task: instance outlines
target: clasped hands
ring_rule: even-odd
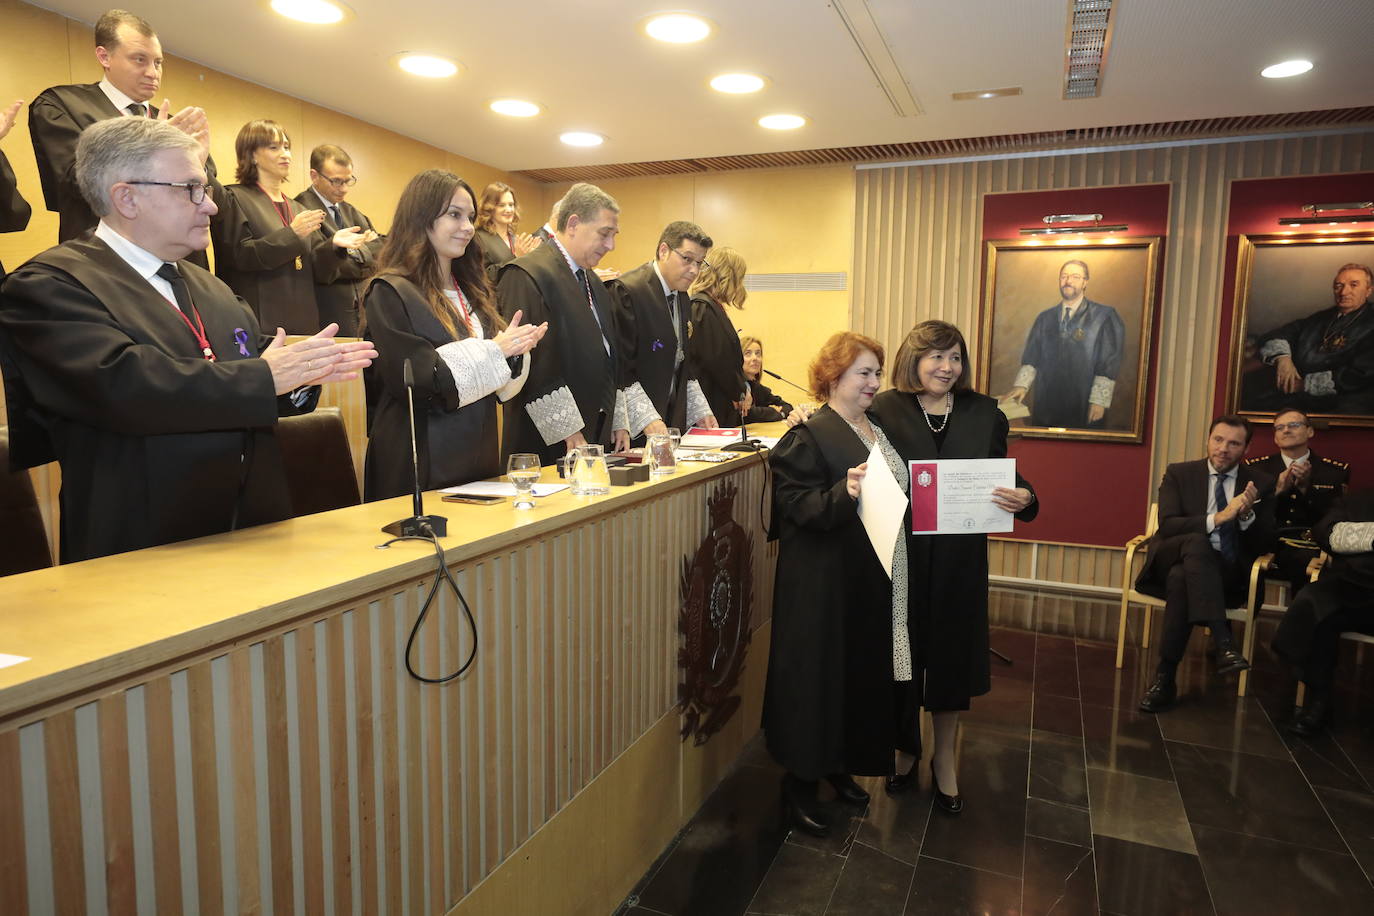
[[[1248,483],[1243,491],[1239,493],[1230,500],[1225,508],[1215,513],[1213,519],[1214,526],[1218,526],[1239,518],[1243,518],[1249,515],[1252,511],[1254,504],[1258,502],[1259,495],[1253,481]]]
[[[1310,461],[1304,460],[1292,463],[1278,478],[1275,493],[1280,494],[1294,488],[1305,491],[1310,483],[1311,467]]]
[[[312,337],[290,344],[285,343],[286,333],[283,328],[277,327],[275,337],[260,356],[270,367],[276,395],[286,394],[302,387],[355,379],[360,371],[370,365],[378,355],[371,340],[340,342],[335,340],[339,327],[336,323],[332,323]]]

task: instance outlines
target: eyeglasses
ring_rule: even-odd
[[[203,183],[187,182],[175,182],[144,180],[130,180],[123,183],[134,185],[147,185],[173,187],[179,187],[187,190],[190,201],[193,205],[199,205],[203,203],[211,190],[211,185]]]
[[[1309,424],[1302,422],[1295,421],[1281,424],[1275,423],[1273,428],[1277,431],[1287,431],[1292,432],[1297,431],[1307,426]]]
[[[698,259],[694,258],[687,254],[675,249],[670,249],[676,254],[690,267],[695,265],[698,268],[703,268],[709,266],[706,258]]]
[[[356,176],[351,176],[347,178],[331,178],[321,175],[327,182],[331,184],[334,188],[338,189],[355,186],[358,180]]]

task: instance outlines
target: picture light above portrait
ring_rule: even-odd
[[[1056,214],[1043,216],[1042,220],[1046,225],[1042,227],[1025,227],[1018,231],[1023,236],[1040,236],[1063,235],[1109,232],[1125,232],[1129,227],[1125,224],[1102,224],[1103,214]]]
[[[1321,225],[1337,225],[1370,222],[1374,222],[1374,201],[1304,204],[1301,209],[1310,215],[1299,217],[1286,217],[1278,219],[1279,225],[1289,227]],[[1370,211],[1366,213],[1350,213],[1357,210]]]

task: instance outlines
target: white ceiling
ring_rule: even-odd
[[[631,0],[519,0],[461,3],[450,0],[350,0],[354,16],[340,26],[313,28],[272,14],[265,0],[125,0],[156,27],[167,52],[342,112],[505,170],[757,153],[1374,105],[1370,49],[1374,28],[1374,1],[1362,0],[1117,0],[1113,40],[1099,98],[1070,101],[1061,99],[1067,1],[1058,0],[842,0],[852,15],[870,12],[922,113],[908,118],[896,114],[834,8],[823,0],[690,0],[678,6]],[[718,24],[716,34],[697,45],[671,46],[648,39],[639,26],[647,15],[667,9],[691,9]],[[391,56],[405,50],[452,56],[466,68],[453,80],[425,81],[397,70]],[[762,73],[772,84],[754,96],[728,97],[708,88],[709,77],[732,69]],[[527,121],[488,112],[490,99],[511,96],[537,101],[545,113]],[[113,0],[47,0],[39,5],[91,23]],[[1294,57],[1309,57],[1317,66],[1305,76],[1278,81],[1259,78],[1262,66]],[[759,115],[781,111],[803,113],[811,123],[798,131],[772,132],[755,126]],[[587,151],[565,147],[556,138],[570,128],[606,134],[605,146]],[[1023,96],[953,103],[953,92],[1020,85]],[[178,73],[172,70],[163,84],[175,93]]]

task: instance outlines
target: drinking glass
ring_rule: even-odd
[[[535,508],[531,494],[533,486],[541,474],[539,455],[528,453],[515,453],[510,455],[508,460],[507,475],[516,489],[515,509]]]
[[[681,432],[678,428],[671,427],[667,429],[667,434],[671,440],[675,457],[680,448]]]
[[[676,469],[675,454],[670,436],[665,433],[650,435],[646,441],[645,458],[652,476],[661,476],[673,474]]]
[[[610,491],[610,479],[603,446],[596,444],[585,444],[576,449],[577,461],[577,469],[574,477],[576,490],[579,495],[592,496],[608,495]]]

